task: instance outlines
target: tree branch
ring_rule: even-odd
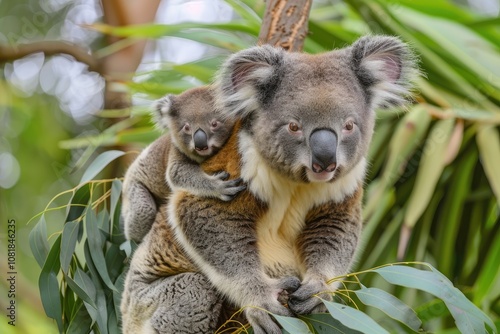
[[[259,44],[270,44],[276,46],[280,46],[289,51],[301,51],[308,31],[308,21],[312,0],[299,0],[295,1],[279,0],[267,0],[266,10],[259,36]]]
[[[77,45],[61,41],[43,41],[13,46],[0,45],[0,62],[7,62],[16,60],[31,54],[42,52],[47,56],[50,56],[58,54],[65,54],[73,56],[78,61],[88,65],[89,70],[103,74],[100,62],[84,49]]]

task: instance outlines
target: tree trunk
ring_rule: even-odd
[[[289,51],[301,51],[308,31],[308,21],[312,0],[298,0],[294,1],[280,0],[267,0],[266,9],[258,41],[259,45],[268,44],[276,46],[280,46]]]

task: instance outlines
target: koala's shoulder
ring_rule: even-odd
[[[171,138],[169,134],[164,134],[153,142],[147,149],[148,151],[146,155],[144,156],[143,160],[144,164],[151,165],[151,167],[156,166],[164,170],[166,169],[168,161],[168,157],[171,147]]]

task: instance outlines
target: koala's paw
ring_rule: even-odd
[[[308,314],[312,313],[325,312],[326,308],[320,299],[328,300],[328,301],[332,300],[332,288],[327,285],[323,280],[310,280],[302,285],[294,292],[289,296],[288,303],[289,308],[296,314]]]
[[[242,179],[240,178],[229,180],[228,179],[230,175],[227,172],[223,171],[213,175],[213,176],[216,181],[215,193],[215,197],[216,197],[224,201],[231,201],[238,194],[242,191],[246,189],[246,185],[242,183]]]
[[[297,277],[289,276],[291,277],[286,277],[279,280],[277,284],[277,288],[281,291],[278,294],[278,301],[282,304],[287,304],[289,299],[289,296],[299,288],[301,284],[301,282]]]

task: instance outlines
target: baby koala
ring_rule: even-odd
[[[231,134],[235,121],[227,118],[222,118],[214,106],[213,95],[213,89],[208,86],[191,89],[179,95],[167,95],[156,102],[154,110],[154,117],[156,125],[163,130],[169,129],[169,133],[163,135],[143,150],[127,171],[124,179],[122,197],[123,201],[122,212],[125,235],[127,239],[140,242],[150,229],[155,219],[159,207],[167,201],[169,196],[174,189],[181,189],[190,192],[197,196],[218,198],[224,201],[231,201],[241,191],[247,187],[241,184],[241,179],[228,180],[229,175],[225,170],[209,176],[201,169],[200,164],[213,155],[223,146]]]

